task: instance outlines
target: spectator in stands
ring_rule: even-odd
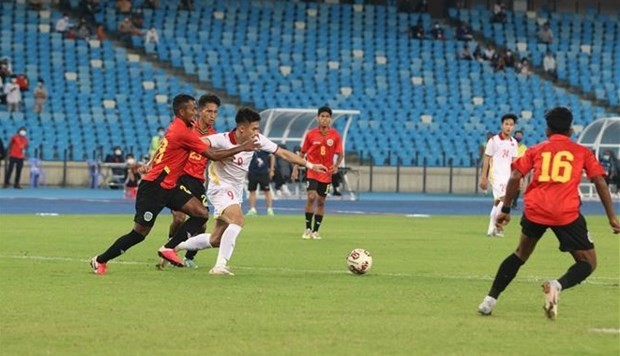
[[[104,41],[107,37],[107,36],[104,25],[101,23],[97,23],[95,26],[95,35],[98,41]]]
[[[437,40],[443,40],[445,39],[445,35],[444,30],[440,24],[441,23],[436,22],[435,23],[431,30],[430,31],[431,38]]]
[[[80,39],[89,40],[89,39],[91,35],[91,31],[86,19],[82,18],[78,24],[71,32],[74,38]]]
[[[152,10],[159,8],[160,4],[159,0],[145,0],[143,4],[143,7],[147,9],[154,9]]]
[[[41,178],[44,174],[42,163],[41,159],[35,156],[33,156],[28,160],[28,164],[30,168],[30,186],[33,188],[38,188]]]
[[[522,75],[527,75],[525,76],[532,74],[532,70],[528,59],[526,58],[522,58],[520,62],[517,63],[516,69],[518,73]]]
[[[493,61],[493,60],[496,55],[496,51],[494,47],[495,46],[490,45],[484,49],[483,52],[483,59],[489,61]]]
[[[5,85],[4,90],[5,95],[6,93],[6,99],[8,107],[8,112],[19,112],[22,99],[21,91],[17,82],[17,77],[12,77],[9,82]]]
[[[136,161],[134,155],[130,153],[126,155],[127,175],[125,182],[125,197],[127,198],[134,199],[136,196],[138,187],[141,177],[139,170],[141,166],[141,163]]]
[[[554,79],[557,78],[557,74],[556,69],[557,64],[552,52],[549,49],[545,54],[544,58],[543,59],[543,68],[545,72],[546,73],[554,78]]]
[[[131,41],[131,36],[141,36],[141,31],[135,27],[129,18],[130,17],[125,17],[125,18],[118,26],[118,31],[120,34],[122,39],[127,42]]]
[[[501,51],[496,51],[491,59],[491,64],[495,70],[496,71],[502,71],[505,69],[506,65],[506,57],[505,52]]]
[[[506,67],[515,68],[516,66],[516,60],[514,56],[514,54],[510,49],[506,49],[504,52],[504,56],[505,64]]]
[[[505,23],[507,19],[506,9],[504,4],[502,1],[498,0],[495,4],[493,8],[493,14],[491,18],[491,22],[500,23]]]
[[[132,9],[132,5],[131,1],[127,0],[117,0],[115,6],[117,11],[122,14],[130,14]]]
[[[473,60],[474,58],[474,57],[469,49],[468,45],[466,44],[464,44],[458,55],[458,58],[464,60]]]
[[[125,180],[127,176],[127,167],[123,168],[119,167],[111,167],[112,178],[109,184],[111,189],[118,189],[124,185]],[[104,161],[106,163],[125,163],[126,161],[123,156],[123,152],[120,146],[115,146],[112,153],[107,155]]]
[[[543,27],[539,30],[538,35],[538,37],[539,41],[543,43],[550,44],[553,42],[553,37],[554,39],[553,33],[550,27],[548,22],[543,25]]]
[[[68,16],[66,15],[65,15],[57,21],[55,27],[56,32],[63,33],[63,34],[69,31],[72,27],[72,25]]]
[[[473,53],[473,57],[476,61],[480,62],[484,61],[484,54],[482,49],[480,45],[478,44],[475,49]]]
[[[409,37],[413,39],[424,39],[425,33],[422,22],[423,21],[419,20],[416,25],[410,27],[409,32]]]
[[[12,67],[11,62],[9,57],[3,57],[1,58],[0,59],[0,77],[3,83],[6,79],[12,75]]]
[[[157,30],[152,26],[151,26],[149,30],[145,33],[145,42],[144,40],[145,45],[149,43],[153,43],[157,46],[159,42],[159,38]]]
[[[9,160],[4,180],[3,188],[8,188],[9,186],[13,170],[15,169],[14,189],[21,189],[20,182],[23,165],[26,154],[26,150],[28,146],[28,140],[26,137],[27,132],[25,127],[21,126],[18,130],[17,133],[11,138],[7,149]]]
[[[473,39],[472,31],[471,30],[467,23],[463,21],[461,21],[456,31],[456,36],[457,40],[464,41],[469,41]]]
[[[139,8],[134,11],[132,11],[131,16],[131,20],[135,27],[141,30],[143,29],[144,21],[144,16],[142,11],[143,10]]]
[[[38,114],[39,113],[41,113],[44,109],[45,104],[48,96],[48,93],[46,88],[42,79],[39,79],[37,85],[37,86],[34,91],[34,99],[35,97],[34,106],[34,112]]]

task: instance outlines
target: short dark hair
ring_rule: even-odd
[[[501,118],[501,122],[502,124],[505,120],[512,119],[515,124],[517,123],[518,119],[518,118],[515,114],[511,113],[507,113],[509,114],[504,114]]]
[[[570,110],[564,107],[556,107],[545,113],[545,117],[547,124],[548,129],[553,132],[558,133],[568,133],[570,130],[572,124],[573,116]]]
[[[514,136],[515,135],[518,133],[522,134],[523,136],[524,132],[522,130],[518,130],[514,132]]]
[[[176,96],[175,96],[173,100],[173,111],[176,116],[179,112],[179,111],[183,106],[191,101],[195,101],[195,98],[190,95],[184,94],[180,94]]]
[[[244,107],[239,110],[236,115],[235,120],[236,124],[243,124],[256,122],[261,120],[260,114],[250,108]]]
[[[216,95],[210,94],[205,94],[200,97],[198,101],[198,107],[201,108],[205,106],[209,103],[213,103],[217,105],[219,107],[221,104],[221,100]]]
[[[157,131],[159,131],[166,130],[161,126],[159,126],[157,129]]]
[[[332,115],[332,109],[330,107],[326,106],[323,106],[318,109],[318,111],[317,116],[324,112],[327,112],[331,117]]]

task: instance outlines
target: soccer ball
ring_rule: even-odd
[[[360,275],[367,273],[371,269],[373,260],[371,254],[367,250],[360,248],[356,248],[349,253],[346,259],[347,264],[349,269],[352,273]]]

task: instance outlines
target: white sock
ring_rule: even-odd
[[[198,235],[194,236],[179,244],[175,249],[176,251],[183,250],[200,250],[205,249],[212,248],[210,241],[211,234],[203,233]]]
[[[490,235],[492,234],[495,228],[496,219],[497,211],[498,211],[496,206],[494,205],[491,211],[489,216],[490,216],[489,226],[488,229],[487,234]]]
[[[228,262],[231,258],[235,247],[236,240],[242,229],[242,227],[238,225],[234,224],[229,224],[222,236],[218,253],[218,255],[215,266],[226,266]]]

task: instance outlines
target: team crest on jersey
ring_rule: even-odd
[[[147,222],[152,220],[153,218],[153,213],[149,211],[148,211],[144,213],[143,217],[146,222],[147,220]]]
[[[330,145],[330,147],[334,145],[334,141],[332,139],[328,139],[326,142],[329,147]]]

